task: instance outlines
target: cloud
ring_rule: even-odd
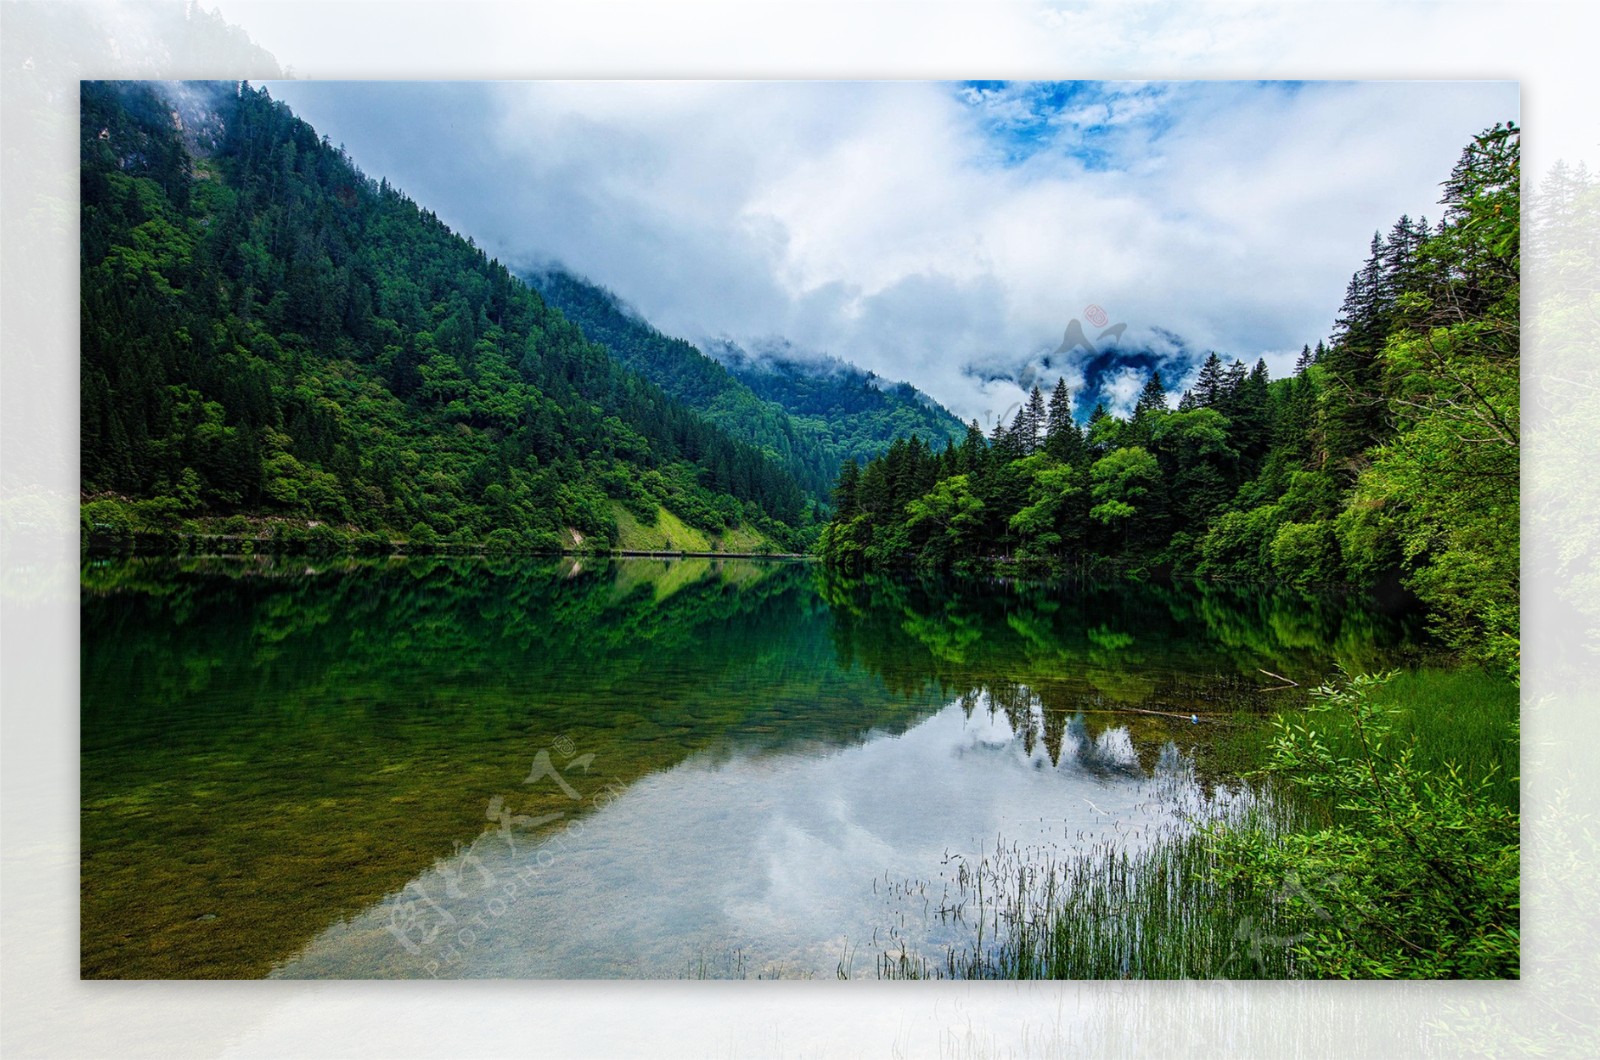
[[[1121,344],[1170,354],[1175,337],[1189,351],[1217,350],[1286,371],[1302,344],[1325,336],[1374,230],[1386,230],[1401,213],[1437,215],[1438,187],[1471,134],[1518,111],[1515,84],[1466,82],[1299,83],[563,82],[424,83],[286,82],[270,87],[374,176],[383,175],[511,265],[557,260],[616,291],[664,331],[696,340],[719,335],[750,345],[778,336],[921,387],[962,416],[987,421],[1023,395],[1016,381],[1091,302],[1128,327]]]

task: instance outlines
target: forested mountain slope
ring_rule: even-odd
[[[761,448],[788,469],[816,498],[826,499],[831,483],[846,459],[866,460],[884,453],[897,436],[916,434],[937,445],[961,434],[961,422],[909,384],[883,385],[875,376],[836,359],[808,360],[783,354],[755,356],[728,342],[714,343],[704,350],[685,340],[666,335],[621,302],[613,292],[558,268],[528,272],[524,278],[593,340],[605,346],[619,362],[648,379],[737,438]]]
[[[918,437],[931,446],[940,447],[963,436],[965,427],[951,412],[909,383],[892,383],[835,357],[809,355],[780,342],[764,346],[753,352],[730,342],[712,344],[708,351],[761,398],[780,404],[801,426],[827,431],[843,459],[867,460],[884,454],[896,438]]]
[[[231,83],[158,87],[139,83],[84,83],[81,114],[82,472],[86,524],[175,526],[187,518],[272,516],[429,540],[480,540],[492,533],[516,548],[563,544],[565,527],[610,540],[622,511],[652,523],[663,507],[687,524],[716,534],[741,525],[789,548],[800,541],[806,494],[784,467],[622,366],[524,283],[387,182],[374,180],[263,90]]]

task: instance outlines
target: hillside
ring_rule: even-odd
[[[935,450],[962,439],[966,426],[941,405],[909,383],[892,383],[835,357],[810,355],[781,342],[764,346],[753,352],[730,342],[715,343],[708,351],[758,396],[781,405],[802,427],[828,431],[843,458],[863,462],[885,454],[895,439],[917,436]]]
[[[741,526],[786,548],[804,544],[805,492],[778,460],[739,439],[616,361],[527,285],[385,181],[375,181],[263,90],[231,83],[173,86],[84,83],[81,110],[82,470],[85,526],[116,534],[143,529],[199,530],[279,523],[422,541],[471,542],[494,536],[508,547],[559,548],[565,527],[607,542],[618,538],[617,504],[649,526],[665,511],[712,538]]]
[[[617,359],[740,440],[760,448],[784,466],[814,497],[825,501],[834,478],[845,460],[865,461],[885,452],[897,436],[916,434],[940,446],[964,432],[959,420],[908,384],[885,385],[876,376],[833,358],[806,359],[783,347],[757,357],[732,343],[718,342],[704,349],[661,332],[604,288],[558,268],[526,273],[527,281],[582,329],[588,338],[605,346]]]

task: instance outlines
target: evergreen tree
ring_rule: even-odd
[[[1025,455],[1031,455],[1039,450],[1046,434],[1048,423],[1048,418],[1045,401],[1039,386],[1035,384],[1032,388],[1025,409],[1025,429],[1023,437]]]
[[[1305,344],[1294,366],[1294,374],[1301,377],[1313,362],[1313,355],[1309,344]]]
[[[1071,395],[1063,380],[1059,380],[1051,398],[1045,452],[1052,458],[1064,464],[1075,466],[1086,466],[1088,462],[1088,453],[1082,433],[1071,413]]]
[[[1203,363],[1192,390],[1196,404],[1201,407],[1215,407],[1224,400],[1226,392],[1223,364],[1216,352],[1212,351]]]
[[[988,449],[979,420],[973,419],[968,425],[957,458],[959,473],[973,475],[980,473],[985,465]]]
[[[833,502],[837,519],[845,520],[853,517],[860,511],[859,495],[861,471],[856,459],[852,458],[845,462],[840,471],[837,483],[833,492]]]
[[[1240,456],[1240,474],[1245,478],[1253,477],[1266,457],[1272,430],[1272,408],[1269,375],[1264,359],[1258,359],[1257,363],[1240,384],[1236,395],[1231,404],[1229,439],[1231,446]],[[1242,368],[1244,362],[1235,362]]]
[[[1151,413],[1167,411],[1166,393],[1161,378],[1159,370],[1154,370],[1145,384],[1135,405],[1133,416],[1137,420]]]
[[[1004,464],[1027,455],[1025,436],[1027,411],[1024,407],[1018,411],[1009,430],[997,422],[991,442],[991,451],[997,463]]]
[[[1072,395],[1063,378],[1059,376],[1049,401],[1046,423],[1046,439],[1047,443],[1058,435],[1061,431],[1069,426],[1076,430],[1075,422],[1072,411]]]

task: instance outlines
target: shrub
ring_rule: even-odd
[[[122,544],[131,541],[135,525],[132,511],[126,504],[113,499],[90,501],[80,507],[81,530],[86,539],[104,540],[114,544]]]
[[[415,547],[425,550],[430,549],[438,543],[439,536],[435,530],[426,523],[419,521],[413,525],[408,535],[410,543]]]
[[[491,532],[483,544],[487,552],[503,554],[518,550],[522,544],[522,535],[510,528],[502,527]]]
[[[1339,812],[1334,824],[1320,830],[1273,835],[1257,830],[1214,828],[1208,834],[1221,862],[1218,880],[1274,897],[1291,928],[1298,973],[1305,976],[1335,978],[1505,978],[1519,975],[1519,815],[1493,798],[1490,778],[1469,781],[1455,764],[1431,771],[1418,766],[1415,744],[1393,740],[1389,712],[1373,703],[1373,690],[1394,675],[1357,676],[1338,686],[1320,688],[1308,719],[1280,722],[1271,770]],[[1318,724],[1331,716],[1350,724],[1355,748],[1349,755],[1331,750]]]

